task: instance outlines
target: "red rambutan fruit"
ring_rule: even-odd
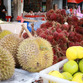
[[[37,35],[39,35],[44,31],[40,28],[38,28],[36,31]]]
[[[62,23],[61,29],[63,30],[67,30],[68,32],[69,29],[69,25],[63,24]]]
[[[56,21],[56,14],[54,13],[53,12],[50,16],[50,20],[55,21]]]
[[[46,35],[47,34],[41,33],[39,36],[45,39],[47,38]]]
[[[58,36],[59,34],[56,30],[53,34],[53,39],[54,37],[55,41]]]
[[[47,39],[51,44],[53,40],[53,36],[52,35],[48,35],[47,38]]]
[[[24,40],[25,39],[29,37],[27,33],[25,31],[22,36],[23,36]]]

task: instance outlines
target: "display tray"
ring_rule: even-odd
[[[15,69],[15,73],[14,74],[9,80],[1,81],[0,82],[1,83],[34,83],[34,81],[39,79],[39,73],[31,73],[27,71],[20,69]],[[35,81],[35,83],[36,83],[36,82]]]

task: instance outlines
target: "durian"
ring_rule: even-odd
[[[14,58],[13,58],[11,53],[7,50],[5,49],[1,46],[0,47],[0,80],[6,80],[12,77],[13,73],[14,75],[15,65]]]
[[[22,40],[22,38],[18,38],[20,37],[16,34],[10,34],[6,36],[0,40],[0,45],[10,51],[10,52],[13,56],[15,60],[16,64],[16,66],[19,66],[18,63],[16,56],[17,52],[17,47],[18,49],[19,44]]]
[[[42,38],[38,37],[34,38],[36,37],[31,37],[33,38],[29,38],[22,41],[19,46],[18,49],[17,57],[20,65],[22,66],[22,68],[30,72],[39,72],[39,71],[48,67],[52,65],[53,59],[53,53],[51,45],[49,42]]]
[[[11,34],[13,33],[7,30],[2,30],[4,31],[0,32],[0,40],[5,36],[9,34]]]

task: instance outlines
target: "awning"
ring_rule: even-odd
[[[68,3],[81,3],[83,0],[67,0]]]

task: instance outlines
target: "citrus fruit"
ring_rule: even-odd
[[[75,61],[71,60],[69,61],[63,65],[63,71],[71,73],[72,75],[76,72],[78,71],[78,65]]]
[[[82,73],[83,73],[83,59],[81,60],[80,60],[79,64],[79,68]]]
[[[76,73],[73,78],[72,81],[78,82],[79,83],[83,83],[83,73]]]
[[[73,60],[77,59],[77,50],[76,52],[77,48],[76,50],[77,47],[75,46],[71,46],[73,47],[69,47],[66,51],[66,56],[69,60]]]
[[[82,46],[78,46],[77,50],[78,54],[77,58],[78,56],[78,59],[82,59],[83,57],[83,47]]]
[[[58,71],[52,71],[47,74],[57,77],[65,79],[64,78],[64,76]]]
[[[72,80],[73,76],[68,72],[63,72],[62,74],[65,78],[66,79],[70,81]]]
[[[74,74],[73,77],[77,76],[78,75],[83,73],[80,72],[78,72]]]

